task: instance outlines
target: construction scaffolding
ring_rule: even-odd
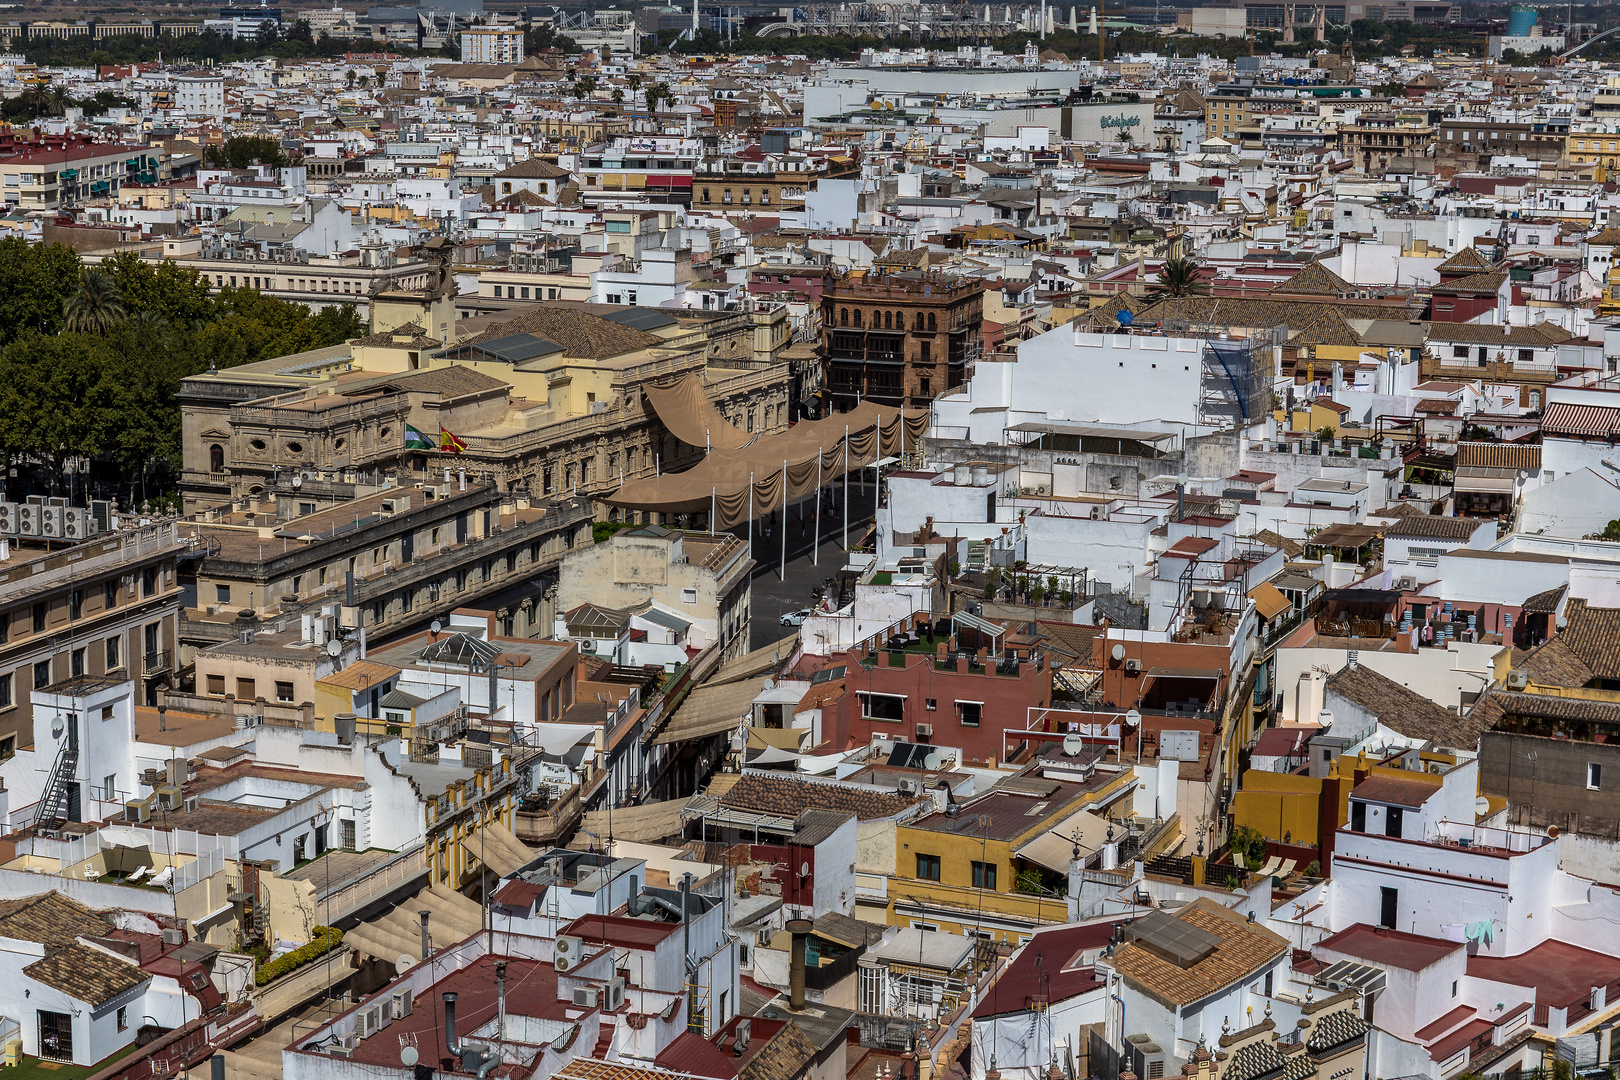
[[[1216,429],[1244,429],[1258,422],[1270,413],[1272,376],[1276,366],[1276,349],[1286,337],[1286,328],[1279,327],[1272,330],[1252,330],[1242,337],[1222,335],[1205,337],[1199,408],[1200,422]]]

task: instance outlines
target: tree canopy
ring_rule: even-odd
[[[31,245],[19,238],[0,239],[0,458],[6,466],[38,466],[38,484],[59,490],[66,486],[65,467],[73,459],[89,459],[100,484],[134,503],[171,488],[180,464],[180,410],[175,398],[182,380],[200,372],[338,344],[366,332],[352,303],[316,311],[242,287],[213,292],[204,276],[168,261],[150,262],[125,252],[87,266],[76,252],[62,245]]]

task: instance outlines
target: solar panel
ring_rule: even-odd
[[[1192,966],[1212,954],[1221,943],[1221,939],[1216,935],[1159,911],[1154,911],[1130,924],[1127,931],[1128,938],[1159,957],[1184,969]]]
[[[669,315],[656,309],[639,307],[629,307],[603,316],[605,320],[624,326],[645,331],[676,324],[676,320]]]
[[[516,334],[476,344],[475,348],[490,357],[506,362],[515,363],[541,356],[562,351],[562,346],[550,341],[528,334]]]

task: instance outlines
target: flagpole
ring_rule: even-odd
[[[787,460],[784,458],[782,474],[782,534],[780,572],[780,579],[785,581],[785,567],[788,527],[788,493]]]
[[[712,486],[711,489],[711,513],[709,523],[709,530],[711,534],[718,533],[718,528],[716,514],[717,488]]]
[[[751,561],[753,557],[753,536],[754,532],[753,515],[754,474],[751,470],[749,481],[749,505],[747,526],[748,536],[748,553]]]
[[[846,423],[843,445],[844,462],[843,523],[843,536],[842,545],[847,554],[848,547],[849,469],[849,427]]]

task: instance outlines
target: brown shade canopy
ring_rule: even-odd
[[[730,528],[813,494],[818,486],[876,462],[884,455],[916,443],[929,426],[928,410],[903,411],[864,402],[849,412],[798,424],[784,432],[759,438],[742,446],[728,447],[711,435],[711,451],[691,470],[628,482],[601,500],[612,506],[663,513],[695,513],[715,510],[714,529]],[[670,427],[680,439],[701,431],[683,423],[687,434]],[[664,415],[656,398],[653,407]]]

